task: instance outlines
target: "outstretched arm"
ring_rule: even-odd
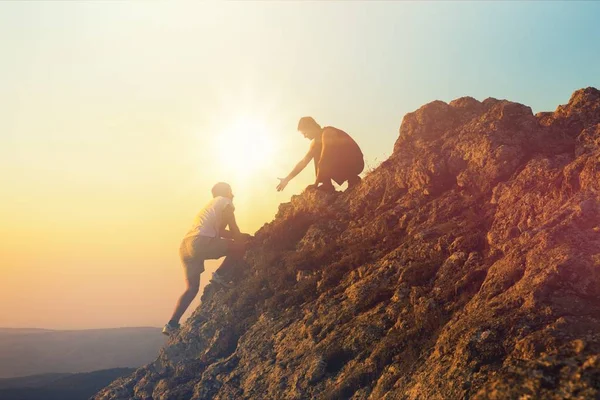
[[[313,145],[307,153],[302,160],[300,160],[290,173],[289,173],[287,177],[283,178],[277,178],[281,181],[277,187],[277,191],[282,191],[292,179],[302,171],[308,164],[313,158]]]

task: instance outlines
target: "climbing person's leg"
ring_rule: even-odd
[[[336,191],[332,183],[332,163],[331,156],[327,157],[321,157],[317,171],[316,184],[321,186],[317,186],[317,189],[325,191]]]
[[[239,269],[247,246],[246,242],[238,240],[233,240],[219,239],[221,242],[220,246],[224,247],[222,254],[226,256],[220,267],[215,271],[216,279],[213,275],[213,279],[218,283],[226,282],[225,287],[232,287],[228,282],[235,279],[241,271]]]
[[[355,154],[348,154],[342,150],[340,156],[331,157],[332,162],[327,169],[327,176],[331,186],[331,180],[335,181],[338,185],[341,185],[348,180],[348,188],[350,189],[360,184],[361,180],[359,174],[363,171],[364,165],[362,155],[359,156]]]
[[[318,186],[318,190],[329,191],[335,191],[332,181],[334,177],[337,164],[339,164],[339,160],[337,160],[338,155],[336,154],[337,142],[328,135],[324,135],[323,138],[321,153],[317,170],[317,176],[316,183],[322,185]]]
[[[318,176],[320,180],[327,181],[332,188],[331,180],[335,181],[338,185],[342,185],[347,180],[350,188],[360,183],[360,179],[359,175],[364,168],[364,162],[362,153],[357,145],[345,132],[335,129],[329,129],[324,132],[322,140],[323,141]]]
[[[364,167],[364,160],[362,154],[353,154],[350,158],[349,164],[346,169],[348,176],[347,180],[348,184],[348,189],[352,189],[359,185],[362,180],[359,175],[363,171]]]
[[[202,241],[201,237],[188,237],[183,240],[180,247],[180,257],[183,265],[186,285],[186,288],[179,298],[171,318],[167,324],[163,329],[163,333],[169,335],[176,331],[179,327],[179,322],[182,316],[196,296],[199,290],[201,273],[204,271],[204,260],[196,250],[198,246],[198,242]]]
[[[322,184],[316,187],[316,189],[326,192],[335,192],[335,187],[333,186],[331,178],[327,177],[326,176],[322,178],[318,182]]]
[[[170,325],[175,326],[179,325],[179,321],[187,309],[198,293],[199,290],[200,278],[201,273],[204,269],[203,265],[201,268],[195,264],[194,266],[190,266],[185,269],[186,284],[186,288],[182,295],[180,296],[173,314],[169,322]]]
[[[354,175],[356,176],[351,177],[347,180],[348,182],[348,189],[352,189],[360,184],[362,180],[359,175]]]

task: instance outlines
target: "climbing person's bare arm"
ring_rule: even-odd
[[[223,211],[222,225],[220,231],[220,236],[224,238],[236,240],[248,239],[252,237],[251,235],[245,233],[241,233],[236,221],[234,213],[234,209],[232,205],[227,205]],[[229,226],[229,230],[225,229]]]
[[[313,150],[314,146],[312,144],[308,152],[304,157],[293,169],[288,175],[287,177],[283,178],[278,178],[280,182],[277,187],[277,191],[282,191],[292,179],[302,171],[314,157]]]
[[[233,239],[240,236],[240,231],[235,219],[234,210],[233,205],[229,204],[223,209],[222,221],[220,229],[220,236],[224,238]],[[225,229],[229,226],[229,230]]]

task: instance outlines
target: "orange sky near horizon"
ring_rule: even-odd
[[[251,25],[241,28],[248,8],[225,5],[193,6],[195,14],[161,4],[31,3],[0,6],[10,13],[0,13],[0,47],[9,62],[2,67],[4,94],[0,99],[0,129],[4,145],[0,149],[2,204],[0,211],[0,248],[1,260],[0,321],[1,327],[29,327],[71,329],[128,326],[160,326],[168,319],[185,282],[178,258],[179,243],[199,209],[210,199],[210,187],[219,180],[229,182],[234,190],[238,222],[242,230],[252,233],[273,218],[278,206],[314,180],[312,164],[281,193],[276,192],[277,178],[285,176],[308,149],[309,142],[296,132],[297,119],[309,113],[318,118],[328,113],[299,92],[292,96],[279,86],[292,65],[282,66],[279,78],[261,71],[269,54],[255,39],[267,40],[269,33]],[[205,285],[218,262],[209,262],[201,281]],[[283,40],[269,38],[272,48],[283,46]],[[217,20],[229,19],[228,28],[219,26]],[[249,29],[255,32],[248,37],[239,35]],[[267,16],[256,14],[257,20],[267,21]]]
[[[11,196],[4,198],[0,216],[3,222],[0,232],[3,284],[0,294],[0,327],[36,327],[70,329],[119,326],[159,325],[170,315],[176,299],[183,287],[183,276],[178,257],[179,242],[191,224],[195,214],[211,198],[210,189],[216,181],[227,181],[233,185],[238,223],[243,230],[252,233],[273,217],[278,205],[312,181],[311,166],[282,193],[276,193],[277,176],[286,174],[307,149],[309,143],[291,128],[270,125],[262,125],[274,148],[268,159],[260,160],[253,156],[259,149],[246,148],[246,154],[228,142],[247,132],[236,124],[222,124],[208,135],[200,130],[177,131],[163,128],[164,136],[144,124],[120,128],[121,135],[111,135],[112,143],[96,143],[91,147],[68,144],[69,150],[61,149],[62,144],[50,140],[47,146],[60,148],[55,154],[42,145],[37,156],[47,160],[43,165],[31,163],[32,149],[23,150],[23,163],[17,165],[3,185],[11,187]],[[206,284],[218,262],[209,262],[201,283]],[[295,133],[276,136],[276,129]],[[218,119],[234,121],[238,115]],[[234,113],[245,108],[232,108]],[[244,168],[244,161],[253,163]],[[230,150],[234,157],[227,157]]]

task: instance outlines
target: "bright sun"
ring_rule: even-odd
[[[222,132],[215,137],[217,157],[219,157],[220,163],[228,172],[240,177],[247,177],[273,164],[273,158],[275,155],[275,143],[274,139],[263,122],[250,118],[240,118],[225,127]]]

